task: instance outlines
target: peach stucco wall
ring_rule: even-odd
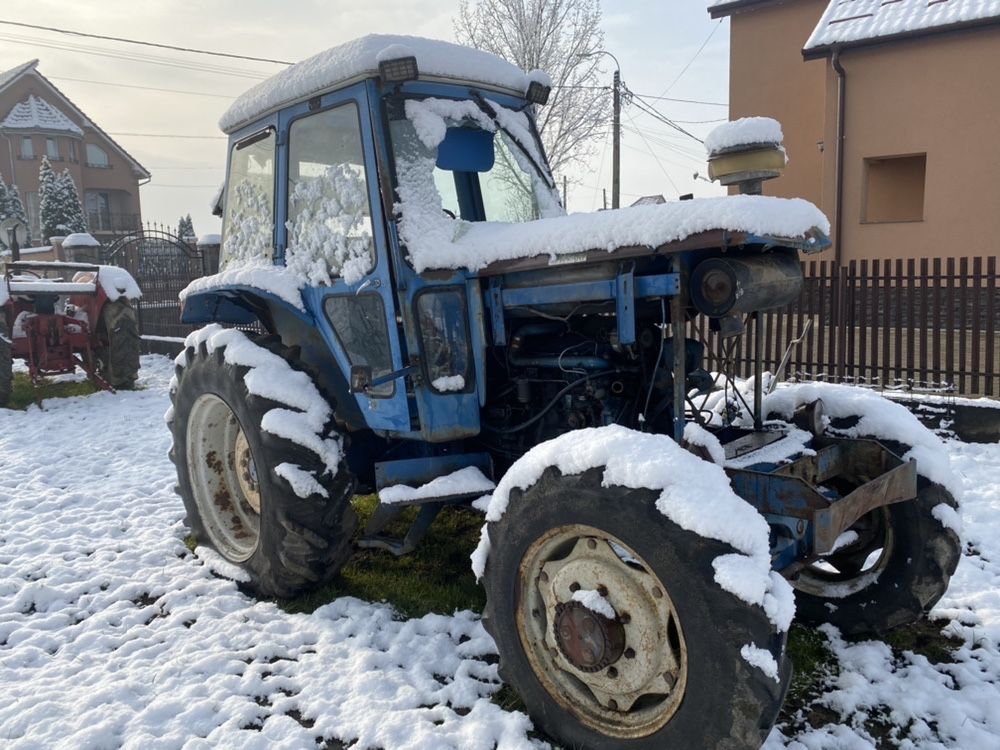
[[[854,259],[1000,255],[996,223],[1000,197],[1000,25],[970,31],[898,41],[889,44],[844,50],[841,59],[847,75],[843,224],[843,261]],[[764,114],[782,121],[790,162],[784,177],[764,184],[766,194],[811,199],[834,221],[836,186],[837,77],[828,59],[802,61],[801,49],[827,4],[826,0],[791,0],[759,6],[731,17],[731,118]],[[923,220],[910,222],[864,223],[865,159],[923,153],[927,153]]]

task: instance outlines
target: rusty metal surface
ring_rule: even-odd
[[[618,619],[612,620],[589,609],[577,600],[555,605],[554,633],[559,649],[574,667],[588,673],[599,671],[612,665],[621,658],[625,650],[625,628]]]
[[[800,518],[812,524],[814,551],[830,550],[839,536],[864,515],[877,508],[915,498],[917,491],[915,462],[905,462],[878,442],[871,440],[828,438],[815,439],[816,455],[801,457],[772,471],[745,469],[727,469],[735,492],[767,515]],[[826,485],[849,488],[846,493],[839,495]]]

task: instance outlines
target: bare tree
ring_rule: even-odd
[[[546,71],[552,77],[553,89],[548,105],[540,109],[537,122],[552,171],[561,174],[592,157],[597,138],[602,134],[608,119],[611,97],[600,77],[599,63],[603,46],[603,33],[599,26],[601,18],[600,0],[478,0],[474,3],[462,0],[454,31],[459,42],[496,54],[528,71],[538,69]]]

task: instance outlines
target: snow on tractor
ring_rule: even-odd
[[[769,733],[790,681],[786,636],[793,614],[852,633],[881,632],[918,619],[942,596],[960,555],[955,494],[944,448],[903,409],[869,392],[838,386],[788,386],[766,394],[759,337],[753,377],[740,382],[731,361],[721,374],[704,371],[705,341],[687,333],[692,319],[706,315],[728,348],[755,315],[794,301],[803,283],[799,255],[828,247],[828,220],[807,201],[740,195],[566,216],[534,122],[551,84],[480,51],[415,38],[367,36],[292,66],[238,98],[220,122],[230,139],[221,271],[191,284],[182,295],[184,322],[202,325],[178,358],[168,422],[187,521],[198,540],[241,568],[250,588],[263,596],[289,596],[334,577],[352,552],[355,491],[378,491],[379,502],[359,545],[403,554],[414,548],[442,507],[491,497],[474,566],[489,595],[483,621],[500,651],[499,675],[521,695],[536,725],[569,748],[758,748]],[[725,125],[711,141],[714,177],[755,187],[785,164],[776,122]],[[420,509],[404,539],[386,537],[386,527],[411,505]],[[259,326],[265,334],[250,337],[232,326]]]
[[[37,385],[44,376],[74,373],[79,366],[97,386],[107,390],[132,387],[136,379],[139,367],[139,335],[137,313],[131,303],[140,296],[138,285],[127,271],[116,267],[77,263],[16,261],[7,263],[0,292],[0,407],[6,406],[11,395],[13,359],[21,359],[26,363],[31,381]]]

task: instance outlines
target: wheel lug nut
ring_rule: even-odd
[[[589,538],[587,541],[588,548],[593,549],[595,549],[597,545],[597,541],[593,538]]]
[[[608,703],[608,707],[612,710],[618,710],[618,704],[616,700],[612,699],[610,699]]]
[[[579,590],[580,590],[581,586],[578,582],[572,582],[569,587],[570,592],[575,592]]]
[[[597,590],[599,594],[603,597],[607,597],[608,593],[608,590],[606,586],[602,585],[598,585]]]
[[[630,647],[624,651],[624,656],[629,659],[635,658],[636,654],[634,650]]]
[[[616,668],[614,667],[610,667],[607,671],[606,675],[610,678],[615,678],[618,676],[618,672]]]
[[[544,570],[540,572],[539,576],[539,580],[544,583],[544,582],[548,582],[549,578],[548,574],[547,574]]]
[[[627,612],[621,612],[618,617],[619,621],[623,624],[629,624],[631,620],[630,614]]]

